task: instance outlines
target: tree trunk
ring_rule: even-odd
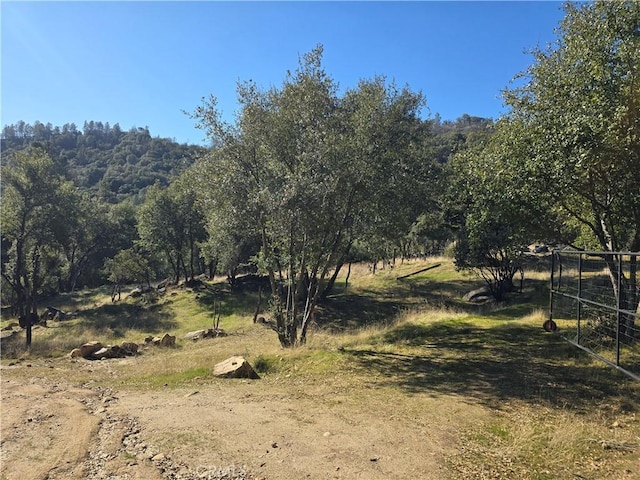
[[[323,290],[320,297],[321,301],[325,301],[333,289],[338,275],[344,263],[339,263],[334,270],[334,271],[327,284]]]

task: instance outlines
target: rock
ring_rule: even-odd
[[[488,286],[484,286],[468,293],[463,296],[463,300],[469,302],[475,302],[484,301],[491,296],[491,292]]]
[[[0,340],[6,340],[10,338],[16,334],[18,332],[15,330],[4,330],[0,331]]]
[[[213,372],[214,376],[225,378],[241,378],[258,379],[260,378],[250,364],[241,356],[233,356],[215,365]]]
[[[138,344],[131,342],[123,342],[120,347],[126,355],[135,356],[138,352]]]
[[[194,341],[205,337],[206,331],[207,330],[198,330],[196,331],[189,332],[183,337],[186,339],[192,340]]]
[[[149,336],[144,339],[146,345],[166,346],[167,347],[171,346],[175,346],[176,337],[167,333],[162,337],[155,337]]]
[[[175,346],[176,337],[168,334],[167,332],[161,339],[159,343],[162,346],[166,347]]]
[[[110,346],[108,346],[100,349],[93,353],[92,356],[93,358],[102,359],[107,358],[111,358],[110,355]]]
[[[54,307],[48,306],[47,305],[44,315],[43,315],[45,319],[51,320],[55,320],[59,321],[64,319],[67,315],[67,313],[61,310]]]
[[[158,453],[151,458],[152,461],[158,462],[166,460],[166,456],[162,453]]]
[[[115,345],[114,346],[108,345],[93,353],[93,358],[101,359],[118,358],[123,358],[126,354],[123,349],[119,346]]]
[[[99,359],[113,358],[112,347],[113,346],[108,345],[104,347],[93,353],[92,357]]]
[[[92,341],[86,343],[80,347],[80,355],[84,358],[91,358],[95,352],[96,352],[104,347],[100,342],[96,341]]]

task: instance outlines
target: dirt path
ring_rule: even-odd
[[[62,390],[54,387],[48,388],[37,385],[22,385],[6,380],[2,386],[1,460],[2,464],[0,472],[3,478],[11,479],[80,478],[84,475],[78,468],[86,454],[86,450],[97,430],[99,419],[87,411],[85,404],[96,398],[92,392],[81,390]]]
[[[60,382],[56,383],[3,374],[1,386],[1,433],[0,480],[115,479],[159,480],[224,479],[383,479],[404,478],[439,479],[447,477],[443,467],[443,454],[453,441],[456,410],[454,403],[427,399],[419,412],[399,411],[376,397],[368,398],[366,411],[349,395],[317,385],[282,394],[276,387],[262,382],[236,381],[232,388],[213,382],[190,389],[165,390],[145,393],[93,388],[74,388]]]
[[[354,404],[342,403],[339,393],[320,399],[321,392],[308,392],[291,402],[276,395],[265,395],[258,384],[240,384],[232,395],[212,387],[190,391],[184,390],[158,395],[121,395],[118,411],[130,412],[144,425],[148,438],[163,451],[192,465],[204,461],[217,466],[226,462],[246,468],[259,478],[276,479],[380,479],[403,478],[441,479],[445,477],[442,470],[442,452],[451,441],[449,429],[439,421],[433,425],[426,416],[416,417],[408,424],[400,425],[391,405],[368,411],[360,411]]]
[[[113,400],[107,393],[85,389],[73,388],[63,384],[24,383],[3,378],[1,392],[1,411],[0,476],[1,480],[34,480],[123,478],[152,480],[161,478],[156,468],[130,461],[121,441],[136,430],[137,426],[133,420],[111,414],[109,403]]]

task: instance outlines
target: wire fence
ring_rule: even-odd
[[[640,381],[640,330],[639,309],[640,291],[637,276],[637,265],[640,252],[587,252],[565,251],[554,251],[551,261],[549,320],[544,325],[545,329],[556,331],[566,340],[635,379]]]

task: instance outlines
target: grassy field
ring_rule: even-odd
[[[23,352],[20,344],[3,344],[2,365],[30,363],[32,371],[51,369],[47,375],[79,384],[91,383],[119,389],[146,391],[194,387],[212,382],[210,366],[232,355],[244,355],[259,373],[266,391],[289,397],[310,392],[331,390],[344,393],[324,402],[349,402],[373,409],[389,409],[403,418],[417,418],[428,399],[460,398],[469,408],[461,414],[459,434],[444,459],[452,478],[528,478],[532,479],[581,478],[640,478],[640,385],[541,328],[548,298],[546,273],[531,269],[525,278],[523,292],[513,294],[504,305],[472,305],[462,301],[463,294],[483,284],[477,278],[457,272],[448,258],[403,263],[372,275],[365,265],[354,266],[347,290],[343,281],[317,314],[305,347],[282,349],[273,330],[251,321],[257,302],[257,291],[250,289],[233,291],[223,282],[208,283],[199,288],[173,288],[161,297],[150,299],[125,299],[113,304],[105,289],[52,298],[49,304],[78,315],[69,320],[49,323],[50,327],[35,329],[32,351]],[[90,339],[104,343],[141,342],[148,335],[159,336],[167,332],[178,337],[175,349],[147,348],[136,362],[113,363],[109,368],[73,368],[64,357],[71,349]],[[225,337],[194,342],[182,339],[187,332],[212,326],[214,304],[219,306]],[[439,262],[439,267],[399,280],[403,276]]]

